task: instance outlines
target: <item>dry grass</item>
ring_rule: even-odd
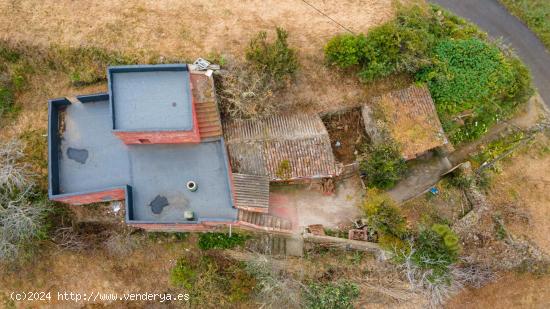
[[[353,74],[346,75],[334,72],[324,65],[323,47],[330,37],[344,30],[300,1],[293,0],[275,1],[206,1],[202,0],[186,1],[165,0],[152,2],[143,0],[130,2],[120,1],[16,1],[0,0],[0,39],[6,39],[44,45],[56,44],[73,46],[88,45],[125,52],[141,52],[145,55],[175,57],[192,60],[200,56],[204,57],[215,52],[241,58],[250,39],[260,30],[273,31],[276,26],[281,26],[289,32],[289,44],[297,50],[301,69],[294,84],[280,100],[291,103],[296,103],[312,111],[326,110],[342,105],[354,105],[362,102],[370,90],[361,85]],[[390,19],[393,13],[392,0],[365,0],[324,1],[314,0],[313,4],[347,27],[357,32],[366,32],[372,27]],[[71,94],[67,89],[58,89],[54,95]],[[47,85],[36,91],[45,92]]]
[[[547,136],[539,135],[532,146],[522,152],[518,153],[510,160],[501,165],[502,171],[493,181],[496,185],[492,186],[488,195],[489,199],[503,215],[506,226],[512,233],[532,239],[536,244],[548,254],[550,254],[550,220],[550,197],[547,192],[550,187],[550,141]]]

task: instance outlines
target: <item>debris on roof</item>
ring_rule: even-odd
[[[436,111],[435,106],[427,87],[413,85],[405,89],[394,91],[372,99],[368,104],[363,106],[362,112],[367,133],[375,143],[381,141],[383,135],[381,131],[386,131],[395,141],[401,145],[404,158],[408,160],[413,159],[429,150],[448,144],[448,141],[445,135]]]
[[[256,175],[267,175],[273,180],[290,180],[294,179],[331,177],[337,174],[337,165],[332,150],[328,133],[319,116],[315,115],[299,115],[297,116],[274,116],[258,121],[244,120],[227,122],[223,124],[226,143],[229,152],[230,160],[234,172]]]
[[[219,111],[215,96],[213,79],[202,73],[198,73],[192,71],[190,75],[192,90],[193,103],[195,104],[196,114],[201,140],[222,136],[222,128]]]

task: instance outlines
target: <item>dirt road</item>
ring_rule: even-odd
[[[511,45],[522,59],[530,68],[534,77],[534,81],[542,97],[548,106],[550,106],[550,54],[534,33],[527,28],[520,20],[513,16],[496,0],[428,0],[433,3],[438,4],[475,23],[488,32],[490,36],[497,38],[502,37],[505,43]]]

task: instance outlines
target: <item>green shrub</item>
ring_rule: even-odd
[[[250,236],[234,233],[233,233],[231,237],[225,233],[209,232],[207,233],[200,234],[199,239],[198,245],[202,250],[215,249],[227,249],[243,245]]]
[[[518,104],[518,100],[524,98],[530,83],[529,77],[525,68],[516,61],[512,62],[496,47],[477,39],[457,40],[448,39],[440,42],[434,49],[434,64],[426,67],[419,71],[416,76],[417,80],[427,83],[434,100],[444,128],[452,141],[458,143],[476,139],[486,132],[492,124],[509,115]],[[465,112],[471,115],[465,120],[463,125],[457,125],[455,116]]]
[[[414,263],[423,270],[431,269],[433,271],[431,275],[433,279],[448,275],[449,267],[451,265],[458,261],[458,255],[460,248],[458,236],[446,225],[438,224],[434,224],[431,229],[425,229],[420,232],[414,243],[414,251],[411,258]]]
[[[365,175],[368,187],[373,187],[381,189],[388,189],[394,186],[402,177],[406,173],[407,167],[406,163],[401,153],[400,147],[394,141],[390,141],[385,143],[381,143],[376,145],[367,147],[366,155],[360,162],[360,171]]]
[[[463,190],[469,188],[473,182],[473,178],[467,176],[457,171],[455,171],[449,175],[448,182],[450,185]]]
[[[379,234],[385,234],[394,236],[402,240],[407,233],[407,228],[406,221],[402,214],[400,209],[396,204],[386,193],[380,192],[374,189],[370,189],[367,193],[367,197],[363,205],[364,210],[370,227],[374,228]]]
[[[305,290],[304,295],[304,303],[306,308],[315,309],[349,309],[353,308],[353,302],[359,295],[359,289],[356,284],[346,281],[340,281],[342,282],[321,284],[315,283],[309,284]]]
[[[349,34],[335,36],[328,42],[324,49],[326,58],[329,64],[333,64],[343,68],[347,68],[358,64],[362,61],[363,55],[362,55],[366,40],[364,35],[359,35],[357,36]]]
[[[450,228],[448,225],[444,224],[433,224],[431,228],[431,230],[437,233],[437,234],[443,238],[444,243],[446,247],[454,253],[457,254],[460,250],[459,238],[458,237]]]
[[[432,62],[431,55],[431,50],[441,38],[453,38],[457,39],[474,37],[485,38],[484,34],[478,31],[476,27],[453,15],[436,7],[411,6],[398,8],[397,17],[392,21],[370,30],[367,36],[360,34],[356,36],[352,35],[339,35],[330,40],[325,47],[325,55],[328,63],[345,68],[356,65],[360,68],[359,76],[365,81],[370,81],[397,73],[404,72],[414,73],[421,67]]]
[[[288,34],[284,29],[277,27],[276,29],[277,39],[273,42],[268,42],[267,37],[267,33],[264,31],[260,32],[254,39],[252,39],[246,51],[246,59],[255,67],[257,71],[265,72],[276,82],[281,82],[292,76],[298,68],[298,61],[294,49],[289,48],[289,46],[287,42]]]

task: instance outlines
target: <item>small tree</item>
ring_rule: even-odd
[[[373,187],[381,189],[388,189],[394,186],[401,178],[405,173],[407,169],[406,163],[401,153],[400,148],[395,142],[391,141],[386,143],[382,143],[367,147],[366,155],[363,160],[360,161],[360,170],[366,177],[369,187]]]
[[[253,39],[252,39],[246,52],[246,58],[251,65],[255,66],[256,70],[262,72],[266,72],[275,83],[279,83],[292,76],[298,68],[298,64],[295,50],[290,48],[287,42],[288,32],[278,26],[276,29],[277,37],[274,42],[268,42],[267,38],[267,34],[265,31],[259,32],[257,36]]]

